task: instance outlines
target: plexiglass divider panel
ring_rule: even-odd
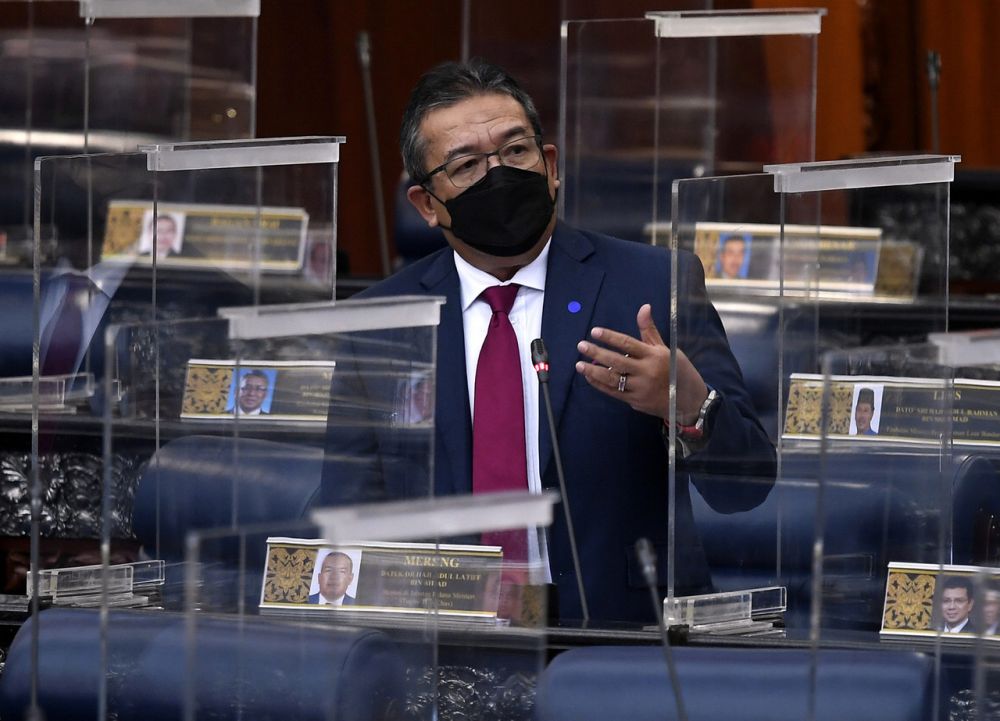
[[[878,345],[892,332],[895,340],[920,340],[947,327],[948,188],[955,159],[951,156],[909,156],[894,158],[768,167],[766,174],[683,180],[674,182],[673,239],[675,276],[672,280],[670,344],[674,357],[683,350],[704,380],[725,398],[716,419],[730,443],[735,428],[756,428],[750,421],[734,427],[722,408],[753,408],[778,451],[774,486],[761,504],[735,516],[721,516],[711,496],[693,498],[695,523],[700,528],[716,589],[735,592],[753,584],[788,586],[787,627],[808,630],[815,583],[823,578],[813,570],[813,520],[822,497],[824,468],[842,469],[844,464],[827,456],[822,433],[822,356],[839,347]],[[876,631],[880,599],[870,595],[881,578],[873,555],[847,549],[826,559],[844,574],[868,573],[869,586],[850,608],[818,617],[822,628],[846,625]],[[707,292],[720,315],[743,380],[735,387],[705,355],[714,332],[710,325],[694,326],[690,315],[701,291],[690,281],[691,267],[706,277]],[[684,503],[689,472],[697,490],[720,479],[718,458],[712,457],[714,438],[700,454],[683,459],[684,447],[678,444],[670,490],[674,503]],[[683,367],[672,380],[671,420],[688,425],[696,408],[676,406],[684,400]],[[674,544],[675,566],[683,574],[684,549]],[[894,214],[903,208],[910,222],[898,223]],[[746,481],[753,474],[737,471],[736,479]],[[726,528],[725,544],[712,540]],[[860,511],[851,517],[859,524],[866,518]],[[853,542],[864,545],[865,530]],[[708,471],[708,480],[691,471]]]
[[[256,98],[256,37],[260,0],[215,0],[201,3],[188,1],[161,3],[144,0],[81,0],[79,15],[86,27],[86,131],[92,136],[108,133],[122,138],[126,151],[151,140],[210,140],[254,137]]]
[[[114,550],[114,518],[118,509],[128,509],[132,538],[144,556],[164,563],[163,582],[153,589],[98,597],[97,606],[113,608],[100,632],[112,643],[122,618],[117,607],[139,609],[132,623],[170,628],[160,636],[181,663],[199,663],[196,689],[183,682],[151,703],[189,710],[197,717],[213,713],[214,704],[263,703],[260,695],[239,690],[249,677],[264,685],[282,677],[283,655],[318,654],[313,661],[329,671],[330,655],[340,653],[315,642],[369,644],[363,631],[296,630],[294,618],[256,620],[269,537],[316,542],[315,530],[299,531],[311,507],[327,503],[348,504],[399,495],[423,499],[429,495],[433,453],[435,352],[439,299],[417,298],[283,306],[263,312],[236,308],[219,318],[114,325],[107,330],[105,356],[116,361],[105,366],[104,388],[129,387],[128,404],[104,409],[103,539]],[[128,488],[116,483],[115,469],[120,457],[138,450],[148,457]],[[315,713],[315,695],[286,703],[293,718]],[[255,657],[249,646],[267,645],[274,658]],[[112,668],[102,669],[101,683],[113,693]],[[318,694],[337,709],[341,694]],[[116,558],[104,558],[108,576],[114,578]],[[216,683],[227,689],[224,698],[209,691]],[[377,660],[392,643],[375,644]],[[341,711],[323,711],[327,717],[340,717]]]
[[[905,591],[904,575],[891,580],[886,598],[886,579],[894,573],[889,564],[922,564],[936,567],[954,563],[972,564],[976,555],[971,516],[957,528],[959,514],[973,509],[955,507],[954,494],[972,492],[963,486],[961,462],[977,446],[984,446],[981,403],[989,398],[988,391],[959,376],[960,370],[941,362],[938,348],[925,344],[831,352],[824,357],[822,382],[805,380],[797,385],[808,397],[820,390],[820,501],[817,508],[817,555],[814,581],[813,624],[823,631],[838,628],[862,628],[893,631],[920,630],[916,619],[906,617],[912,610],[897,606],[896,590]],[[851,527],[844,519],[865,514],[879,523],[861,531],[883,541],[865,549],[864,535],[845,532]],[[933,633],[933,624],[941,622],[939,610],[924,630]]]
[[[572,224],[635,240],[647,238],[650,221],[669,222],[669,190],[672,179],[748,172],[767,162],[814,157],[816,42],[823,10],[793,11],[691,11],[648,13],[645,19],[565,21],[562,30],[560,135],[562,216]]]
[[[781,213],[780,197],[773,192],[773,178],[765,174],[677,180],[673,183],[672,237],[674,249],[671,278],[664,279],[670,324],[663,333],[675,359],[679,350],[688,358],[707,386],[718,392],[729,407],[729,422],[718,431],[724,436],[756,440],[750,444],[719,451],[711,444],[687,460],[684,446],[678,445],[676,425],[679,411],[686,426],[697,422],[677,407],[678,379],[671,365],[671,400],[666,437],[675,450],[667,489],[672,506],[689,503],[706,558],[700,561],[677,540],[677,527],[671,533],[674,574],[688,575],[682,565],[706,561],[715,592],[734,592],[770,586],[792,586],[785,557],[790,551],[783,542],[782,528],[784,508],[780,501],[781,478],[776,481],[773,460],[754,471],[754,457],[778,439],[778,414],[779,374],[783,359],[780,335],[777,330],[781,299],[747,293],[720,300],[716,295],[719,272],[716,245],[705,228],[738,227],[767,223],[776,225]],[[724,332],[735,359],[730,359],[717,337]],[[790,593],[786,622],[797,612],[794,594]],[[688,595],[668,587],[669,594]],[[703,288],[698,276],[706,277]],[[759,418],[760,427],[749,416]]]
[[[31,234],[32,161],[39,156],[88,152],[132,152],[139,143],[196,139],[246,138],[255,136],[256,32],[259,0],[216,0],[212,2],[145,2],[137,0],[0,0],[7,23],[0,31],[0,171],[5,180],[0,206],[0,238],[7,238],[0,252],[10,265],[30,266]]]
[[[157,329],[157,323],[211,314],[220,307],[332,298],[336,233],[336,188],[340,138],[295,138],[289,139],[157,145],[142,153],[44,157],[36,161],[34,269],[12,278],[7,290],[16,291],[25,317],[10,330],[5,399],[11,426],[30,446],[30,483],[23,484],[24,509],[21,532],[37,553],[31,565],[81,566],[96,563],[129,563],[139,559],[140,545],[130,527],[134,496],[147,461],[161,445],[160,403],[180,402],[160,380],[183,378],[190,355],[178,361],[160,332],[136,332],[127,345],[104,345],[109,329],[133,323]],[[160,366],[161,357],[172,362],[166,371]]]
[[[402,497],[424,498],[430,495],[434,406],[435,339],[439,300],[406,298],[273,307],[263,314],[244,309],[227,310],[222,318],[117,326],[108,332],[108,352],[118,357],[118,369],[131,391],[128,415],[108,419],[112,457],[137,434],[153,445],[155,452],[138,482],[135,530],[150,556],[182,561],[186,533],[195,528],[236,527],[273,520],[296,521],[313,505],[354,503]],[[117,383],[109,373],[105,380],[110,388]]]
[[[37,348],[39,378],[73,378],[63,395],[38,399],[44,411],[87,416],[111,402],[115,414],[130,415],[129,388],[119,384],[108,399],[100,396],[103,363],[117,360],[103,357],[103,332],[109,325],[202,316],[220,307],[330,299],[334,293],[336,234],[336,196],[340,138],[297,138],[149,146],[143,153],[48,157],[36,161],[36,250],[33,280],[23,277],[26,303],[37,294],[37,315],[32,332]],[[7,376],[32,376],[31,341],[27,341],[19,368],[9,370]]]
[[[932,688],[935,702],[927,718],[974,718],[973,710],[991,702],[976,692],[989,689],[990,659],[995,656],[996,581],[996,555],[989,550],[990,521],[998,513],[996,464],[998,435],[995,422],[1000,373],[996,366],[958,366],[948,362],[938,346],[900,345],[831,352],[824,357],[822,378],[798,381],[802,396],[820,403],[819,475],[811,597],[811,639],[815,646],[832,643],[849,632],[878,633],[881,643],[919,651],[933,658]]]
[[[331,704],[324,717],[347,718],[352,707],[407,703],[413,718],[437,718],[441,707],[461,702],[447,692],[460,682],[484,702],[526,709],[543,659],[546,601],[541,572],[506,551],[508,534],[538,533],[550,523],[552,498],[545,496],[433,498],[436,346],[440,299],[403,297],[293,306],[225,309],[221,318],[120,326],[109,331],[108,348],[146,382],[130,419],[107,419],[111,456],[138,435],[159,434],[158,448],[138,481],[133,528],[146,553],[167,565],[159,600],[174,627],[164,638],[182,652],[181,695],[188,718],[209,717],[223,707],[259,708],[277,702],[293,718],[308,717],[316,703]],[[259,692],[280,680],[291,690],[279,703]],[[307,692],[310,666],[323,670],[325,682]],[[332,659],[343,659],[339,674],[329,675]],[[216,679],[227,691],[216,695],[207,679]],[[147,352],[158,341],[158,356]]]
[[[949,191],[957,156],[906,156],[775,168],[775,189],[792,198],[819,195],[820,241],[817,254],[821,296],[819,333],[827,348],[836,348],[835,336],[858,350],[831,352],[823,362],[823,398],[812,396],[810,376],[792,377],[787,401],[785,466],[819,466],[810,627],[816,645],[850,628],[931,651],[935,660],[935,717],[952,716],[955,687],[942,667],[954,662],[955,639],[961,640],[965,616],[976,602],[968,568],[987,562],[976,528],[996,509],[989,490],[996,482],[988,435],[982,424],[990,402],[987,390],[962,378],[962,370],[946,361],[938,348],[913,344],[948,329]],[[829,237],[840,206],[856,214],[852,225],[873,230],[867,240]],[[837,280],[855,282],[864,276],[864,289],[849,308],[837,307]],[[821,406],[819,456],[816,462],[815,428],[806,418]],[[995,378],[995,372],[976,370],[971,378]],[[885,349],[877,347],[886,341],[905,344]],[[856,320],[850,326],[842,320],[853,311]],[[957,666],[968,666],[968,659],[958,656]]]
[[[282,702],[289,718],[309,717],[317,696],[334,700],[324,718],[353,718],[352,709],[371,708],[373,718],[393,718],[404,710],[406,719],[476,717],[529,718],[537,680],[545,661],[546,586],[530,584],[532,569],[503,558],[498,547],[477,543],[485,531],[528,532],[525,523],[543,529],[551,520],[553,497],[525,494],[498,500],[482,496],[422,499],[317,510],[310,523],[273,524],[192,532],[188,544],[186,661],[182,674],[188,718],[207,718],[221,706],[260,709],[259,688],[281,678],[298,689]],[[245,634],[248,653],[220,672],[204,651],[224,624],[239,644]],[[325,673],[322,693],[309,688],[310,674],[301,671],[311,663],[326,669],[330,658],[346,657],[335,674]],[[223,700],[214,696],[202,680],[205,675],[224,677],[228,692]],[[264,638],[273,651],[263,663],[255,663],[252,647]],[[525,583],[510,583],[519,576]]]

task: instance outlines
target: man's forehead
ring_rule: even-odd
[[[430,154],[448,155],[457,149],[468,148],[474,153],[477,146],[495,145],[509,139],[511,132],[531,132],[531,125],[523,106],[513,97],[500,94],[487,94],[469,97],[452,105],[435,109],[427,113],[421,124],[421,133]]]

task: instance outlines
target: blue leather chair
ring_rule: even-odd
[[[148,556],[168,562],[164,598],[168,607],[179,607],[183,597],[185,552],[190,532],[232,528],[230,537],[220,530],[215,541],[203,541],[199,548],[202,600],[215,610],[235,610],[241,601],[255,608],[259,598],[268,535],[311,536],[315,533],[304,533],[301,526],[318,496],[323,458],[323,448],[247,437],[197,435],[175,438],[160,448],[147,465],[139,481],[134,503],[133,530]],[[257,526],[259,533],[245,530]],[[291,530],[282,530],[285,523]]]
[[[318,495],[323,459],[323,448],[245,437],[197,435],[176,438],[162,446],[153,456],[140,479],[136,493],[133,522],[134,533],[153,556],[175,560],[183,559],[185,536],[189,531],[299,520],[305,517]]]
[[[99,611],[86,609],[49,609],[21,627],[9,651],[5,671],[0,680],[0,715],[6,721],[20,721],[29,703],[31,635],[37,625],[39,636],[38,700],[47,721],[97,719],[99,690],[102,679],[106,682],[107,717],[125,721],[164,721],[184,718],[185,703],[192,703],[195,718],[229,719],[368,720],[394,718],[404,700],[404,665],[398,647],[382,633],[364,629],[287,624],[256,618],[198,615],[191,626],[184,615],[165,612],[111,610],[108,615],[106,670],[101,659]]]
[[[393,235],[397,262],[402,265],[411,263],[447,245],[445,238],[439,228],[431,228],[407,199],[406,192],[411,183],[408,178],[403,178],[397,186],[394,201],[395,205],[394,212]]]
[[[815,703],[815,721],[850,719],[854,721],[922,721],[933,717],[933,658],[918,653],[882,650],[820,650],[814,658],[808,650],[794,649],[706,648],[673,648],[681,695],[690,721],[800,721],[809,717],[810,703]],[[615,719],[634,721],[665,721],[679,718],[661,649],[649,647],[601,647],[570,650],[556,657],[541,676],[536,701],[536,721],[583,721]],[[815,698],[811,701],[810,664],[816,662]]]
[[[817,339],[815,335],[815,320],[809,307],[789,304],[782,315],[773,298],[743,301],[723,300],[715,303],[726,332],[730,347],[740,366],[745,384],[761,423],[772,439],[777,439],[779,414],[778,403],[779,361],[783,361],[785,379],[793,372],[811,372],[818,367]],[[779,357],[779,328],[784,325],[783,359]],[[787,394],[787,379],[783,387]]]
[[[994,464],[978,454],[956,454],[941,472],[935,454],[913,450],[889,452],[871,447],[856,447],[832,454],[827,462],[824,489],[824,626],[875,630],[879,629],[889,561],[971,564],[986,563],[981,546],[973,535],[982,514],[1000,515],[1000,477]],[[815,448],[786,449],[782,462],[782,477],[763,504],[745,513],[725,515],[713,511],[695,492],[692,496],[695,519],[701,533],[714,584],[722,591],[778,584],[789,587],[789,608],[786,621],[790,627],[807,627],[812,587],[812,549],[817,525],[820,458]],[[943,530],[946,541],[945,554],[942,558],[937,534]],[[951,516],[937,512],[948,500],[942,494],[950,496]]]

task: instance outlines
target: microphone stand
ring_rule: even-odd
[[[584,628],[589,625],[590,615],[583,582],[579,555],[562,464],[548,384],[549,365],[547,351],[541,338],[531,341],[531,357],[543,394],[557,475],[562,499],[562,504],[568,532],[571,553],[583,617]]]
[[[930,96],[931,134],[931,153],[940,153],[939,111],[938,95],[941,73],[941,56],[937,51],[927,50],[926,63],[927,77]]]
[[[664,619],[663,606],[657,593],[658,585],[654,550],[651,542],[646,538],[640,538],[636,544],[636,551],[644,579],[649,589],[651,600],[656,616],[661,637],[661,645],[668,672],[668,677],[675,699],[678,718],[683,721],[688,719],[683,699],[679,678],[677,674],[668,633]]]

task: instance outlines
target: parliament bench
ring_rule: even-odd
[[[106,629],[106,657],[102,657],[102,623],[98,609],[51,609],[24,624],[13,641],[0,682],[0,716],[6,721],[20,721],[29,707],[31,686],[31,635],[38,631],[38,701],[47,721],[98,719],[102,683],[106,683],[105,717],[126,721],[162,721],[184,718],[187,707],[194,711],[192,718],[277,720],[294,719],[361,721],[393,718],[405,698],[405,671],[401,649],[383,633],[365,629],[284,623],[257,618],[181,614],[161,611],[108,610]]]
[[[807,649],[674,647],[672,651],[681,697],[689,721],[799,721],[810,718],[820,721],[847,719],[854,721],[923,721],[934,718],[934,659],[930,655],[900,650],[820,650],[814,654]],[[541,675],[536,700],[536,721],[603,721],[607,719],[628,719],[632,721],[665,721],[685,718],[678,713],[677,697],[668,680],[668,670],[660,647],[614,647],[576,648],[558,655]],[[816,669],[815,683],[809,676],[812,663]]]
[[[787,624],[791,627],[808,628],[813,582],[813,547],[819,523],[823,521],[823,625],[873,631],[880,627],[888,562],[987,564],[986,550],[977,530],[983,525],[983,518],[1000,515],[1000,478],[996,464],[981,453],[955,453],[943,466],[934,450],[890,450],[870,444],[833,447],[824,462],[817,444],[786,448],[783,454],[781,475],[767,499],[755,509],[730,516],[713,511],[697,493],[691,493],[694,511],[716,590],[734,590],[782,584],[788,588]]]

